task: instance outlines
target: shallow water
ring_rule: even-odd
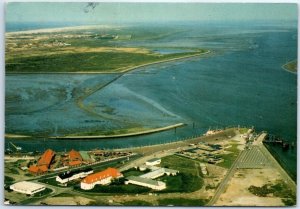
[[[94,114],[87,113],[76,105],[75,100],[87,90],[106,83],[113,79],[115,75],[62,75],[58,80],[56,75],[11,75],[6,77],[6,133],[36,132],[47,133],[51,135],[60,135],[88,129],[99,130],[120,129],[135,125],[140,125],[151,128],[174,124],[180,122],[187,123],[185,127],[159,133],[122,139],[98,140],[76,140],[74,144],[67,140],[29,140],[23,141],[10,139],[5,142],[14,141],[26,150],[43,150],[50,147],[56,150],[72,149],[114,148],[146,145],[173,141],[202,134],[210,127],[245,126],[254,126],[257,131],[265,131],[282,137],[287,140],[296,141],[297,113],[297,75],[285,71],[280,67],[287,62],[297,57],[297,49],[296,30],[292,28],[269,27],[266,31],[260,27],[240,29],[236,28],[210,28],[192,27],[184,32],[153,42],[136,42],[129,45],[149,46],[160,49],[164,46],[204,47],[214,51],[213,55],[200,58],[195,58],[169,63],[158,64],[142,68],[126,74],[111,84],[89,96],[84,102]],[[291,162],[289,169],[296,171],[296,150],[279,155]],[[104,120],[101,115],[108,118]]]

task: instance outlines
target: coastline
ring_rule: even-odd
[[[176,124],[175,124],[158,128],[151,129],[143,131],[136,132],[123,134],[105,135],[88,135],[74,136],[70,135],[66,136],[48,137],[46,138],[53,139],[97,139],[118,138],[126,137],[143,135],[155,133],[165,131],[172,129],[173,129],[187,125],[183,123],[178,123]],[[23,138],[21,139],[28,138],[34,138],[33,136],[24,135],[10,134],[5,134],[5,138],[12,138],[16,139]],[[40,138],[41,137],[37,137],[35,138]]]
[[[48,138],[55,139],[99,139],[116,138],[120,138],[124,137],[137,136],[142,135],[155,133],[164,131],[172,129],[179,127],[181,127],[185,125],[184,123],[179,123],[177,124],[176,124],[159,128],[152,129],[144,131],[142,131],[131,133],[122,134],[108,135],[100,135],[92,136],[94,135],[88,136],[71,136],[55,137],[50,137]]]
[[[28,34],[45,33],[62,32],[72,30],[82,30],[91,29],[108,28],[116,28],[121,27],[123,26],[119,26],[113,25],[115,26],[109,25],[82,25],[80,26],[75,26],[61,27],[49,28],[35,29],[18,31],[6,32],[5,35],[15,35]]]

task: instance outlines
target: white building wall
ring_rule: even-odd
[[[90,190],[94,188],[95,184],[93,183],[89,184],[87,183],[81,182],[81,189],[86,190]]]
[[[159,159],[157,160],[152,162],[146,161],[146,163],[145,164],[150,166],[159,165],[161,163],[161,159]]]
[[[156,190],[162,190],[166,188],[166,184],[162,182],[159,182],[162,184],[158,185],[146,184],[147,183],[137,181],[129,180],[125,182],[127,183],[125,184],[129,184],[129,183],[141,186],[150,188]]]
[[[64,184],[70,181],[77,179],[86,177],[88,175],[93,173],[93,171],[88,171],[90,172],[82,172],[74,175],[69,178],[63,179],[62,179],[58,176],[56,177],[56,181],[60,182],[60,183]]]
[[[103,179],[99,181],[94,182],[90,184],[82,182],[81,183],[81,189],[88,190],[89,190],[93,189],[96,184],[105,185],[110,184],[111,182],[112,177],[108,177],[108,178]]]

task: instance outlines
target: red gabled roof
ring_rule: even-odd
[[[41,172],[41,173],[49,171],[48,170],[48,169],[46,165],[39,166],[33,165],[32,164],[29,168],[29,171],[33,173],[37,173]]]
[[[78,161],[73,161],[69,162],[69,166],[74,166],[79,165],[83,162],[76,160]]]
[[[74,150],[73,148],[69,153],[69,160],[71,161],[78,160],[82,161],[82,157],[79,152]]]
[[[41,170],[43,172],[47,172],[48,171],[48,167],[45,165],[40,166],[38,167],[40,171]]]
[[[53,158],[55,154],[53,150],[49,149],[45,151],[41,157],[38,162],[38,166],[46,165],[48,168],[50,164],[52,160],[52,158]]]
[[[90,184],[101,180],[104,179],[111,177],[113,178],[117,178],[122,176],[122,172],[121,174],[117,169],[113,168],[107,168],[106,170],[96,173],[90,175],[84,178],[82,181],[84,183]]]
[[[29,171],[34,173],[38,173],[39,168],[37,168],[39,167],[35,165],[31,165],[29,168]]]

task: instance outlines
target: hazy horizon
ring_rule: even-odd
[[[23,23],[38,22],[42,23],[49,22],[63,23],[68,22],[85,24],[106,22],[113,23],[127,23],[150,22],[166,22],[189,21],[213,22],[220,21],[259,21],[263,20],[268,21],[272,20],[285,21],[297,21],[297,4],[287,3],[210,3],[117,3],[99,2],[95,3],[79,2],[12,2],[6,4],[6,23]]]

